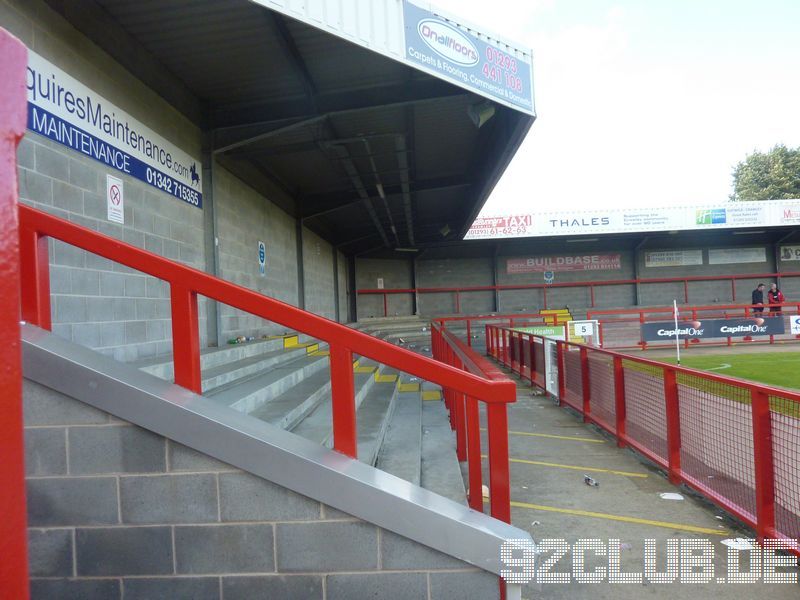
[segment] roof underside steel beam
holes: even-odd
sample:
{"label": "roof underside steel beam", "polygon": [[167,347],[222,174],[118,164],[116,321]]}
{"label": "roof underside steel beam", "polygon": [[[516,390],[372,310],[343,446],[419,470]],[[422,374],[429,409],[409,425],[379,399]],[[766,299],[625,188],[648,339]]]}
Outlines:
{"label": "roof underside steel beam", "polygon": [[390,247],[390,243],[382,224],[376,213],[370,196],[353,161],[349,156],[349,152],[346,146],[337,144],[331,144],[330,148],[340,157],[342,166],[354,185],[359,196],[385,246]]}

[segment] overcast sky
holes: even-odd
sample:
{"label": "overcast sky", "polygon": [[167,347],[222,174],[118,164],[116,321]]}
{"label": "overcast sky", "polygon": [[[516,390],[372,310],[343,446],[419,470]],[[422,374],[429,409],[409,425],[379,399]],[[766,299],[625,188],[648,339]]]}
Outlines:
{"label": "overcast sky", "polygon": [[800,147],[800,0],[434,0],[433,4],[531,48],[534,56],[534,91],[538,117],[518,153],[481,213],[485,216],[572,208],[680,205],[726,201],[730,193],[733,166],[755,149],[765,151],[777,143]]}

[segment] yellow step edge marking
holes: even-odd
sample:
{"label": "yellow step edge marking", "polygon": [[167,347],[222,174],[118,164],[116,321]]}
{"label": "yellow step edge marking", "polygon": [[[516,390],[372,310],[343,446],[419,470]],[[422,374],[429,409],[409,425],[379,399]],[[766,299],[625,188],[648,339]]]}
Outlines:
{"label": "yellow step edge marking", "polygon": [[328,350],[317,350],[315,351],[310,353],[310,356],[330,356],[330,351]]}
{"label": "yellow step edge marking", "polygon": [[[509,458],[509,461],[513,463],[528,464],[532,465],[566,469],[581,471],[603,473],[642,478],[648,478],[647,474],[592,467],[579,466],[522,459]],[[482,455],[482,458],[488,458],[487,455]]]}
{"label": "yellow step edge marking", "polygon": [[353,361],[353,366],[354,368],[359,366],[359,363],[360,359],[357,359]]}
{"label": "yellow step edge marking", "polygon": [[311,343],[306,346],[306,350],[308,354],[314,353],[318,351],[319,349],[319,344],[317,343]]}
{"label": "yellow step edge marking", "polygon": [[299,336],[295,335],[284,336],[284,348],[288,348],[297,346],[299,342]]}
{"label": "yellow step edge marking", "polygon": [[[547,438],[582,442],[604,444],[605,440],[600,440],[570,436],[563,436],[551,434],[536,433],[516,431],[507,432],[511,435],[526,436]],[[486,428],[481,428],[481,431],[486,431]]]}
{"label": "yellow step edge marking", "polygon": [[374,376],[375,382],[380,383],[391,383],[396,382],[398,378],[398,374],[383,374],[376,372]]}
{"label": "yellow step edge marking", "polygon": [[370,374],[376,371],[378,367],[370,366],[358,366],[354,368],[354,372],[356,373],[363,374],[367,373]]}
{"label": "yellow step edge marking", "polygon": [[427,390],[422,392],[422,401],[433,401],[442,399],[441,391],[437,390]]}
{"label": "yellow step edge marking", "polygon": [[712,535],[727,536],[731,534],[728,531],[719,529],[714,529],[690,525],[646,519],[575,509],[561,508],[527,503],[515,501],[511,501],[511,507],[524,508],[548,512],[552,512],[593,518],[646,525],[676,530]]}
{"label": "yellow step edge marking", "polygon": [[399,392],[420,392],[420,383],[401,383],[399,386]]}

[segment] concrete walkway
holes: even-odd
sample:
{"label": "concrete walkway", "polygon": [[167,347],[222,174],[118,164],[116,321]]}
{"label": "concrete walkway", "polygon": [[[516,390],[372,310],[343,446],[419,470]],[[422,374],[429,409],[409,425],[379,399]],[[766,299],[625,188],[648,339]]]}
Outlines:
{"label": "concrete walkway", "polygon": [[[730,599],[752,599],[760,596],[778,599],[800,598],[800,584],[790,584],[755,584],[716,583],[717,578],[728,576],[731,571],[726,565],[727,547],[721,541],[732,538],[750,538],[753,533],[729,518],[721,511],[685,489],[672,486],[663,474],[628,449],[618,449],[614,440],[583,422],[575,413],[556,406],[549,397],[532,395],[529,385],[518,382],[517,402],[509,410],[512,516],[513,524],[530,532],[537,543],[545,539],[563,539],[571,545],[579,539],[596,538],[607,549],[610,543],[620,548],[621,573],[643,573],[645,539],[656,539],[657,571],[666,571],[667,539],[709,540],[714,552],[714,583],[678,583],[686,577],[679,576],[674,584],[644,582],[611,585],[606,577],[598,584],[578,583],[573,575],[568,583],[531,583],[524,587],[523,598],[584,599],[612,598],[618,599],[661,598],[677,599],[724,597]],[[553,566],[550,572],[571,573],[575,552],[570,551]],[[590,550],[586,555],[586,571],[609,565],[608,556],[597,557]],[[679,493],[684,500],[661,499],[660,493]],[[742,552],[742,572],[749,568],[749,552]],[[583,479],[589,475],[598,485],[588,486]],[[554,554],[549,552],[540,557],[539,566]],[[777,569],[797,574],[796,560],[795,567]],[[486,449],[485,432],[482,447]]]}

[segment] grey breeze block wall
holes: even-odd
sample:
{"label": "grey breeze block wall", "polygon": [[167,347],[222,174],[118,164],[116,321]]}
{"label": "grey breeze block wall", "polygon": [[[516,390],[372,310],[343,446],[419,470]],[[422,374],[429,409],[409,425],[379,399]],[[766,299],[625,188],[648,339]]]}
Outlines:
{"label": "grey breeze block wall", "polygon": [[[199,269],[205,269],[202,211],[72,150],[33,133],[27,133],[18,151],[20,201],[68,220]],[[54,331],[64,337],[122,360],[130,360],[171,351],[169,288],[158,280],[62,243],[50,241],[51,290]],[[39,1],[3,0],[0,4],[0,23],[31,48],[170,141],[195,156],[199,156],[200,134],[184,117],[87,40]],[[106,173],[124,180],[125,226],[107,221],[105,197]],[[200,334],[205,342],[205,302],[200,302]]]}
{"label": "grey breeze block wall", "polygon": [[30,568],[32,599],[74,598],[97,600],[160,598],[206,600],[248,600],[256,598],[351,600],[382,598],[397,600],[489,599],[498,597],[498,577],[203,455],[31,381],[24,380],[24,403]]}
{"label": "grey breeze block wall", "polygon": [[[245,183],[221,167],[214,166],[214,194],[217,228],[219,263],[219,277],[296,306],[298,302],[297,257],[295,225],[292,218]],[[219,305],[222,344],[225,339],[241,335],[262,335],[284,331],[283,327],[225,305]],[[266,266],[264,276],[260,274],[257,256],[258,241],[264,242],[266,249]]]}
{"label": "grey breeze block wall", "polygon": [[[417,261],[417,286],[421,288],[491,286],[493,278],[491,258],[458,259],[422,260]],[[419,296],[419,313],[429,316],[456,313],[455,294],[451,292],[445,293],[426,293]],[[461,293],[459,298],[460,312],[466,314],[477,314],[491,312],[494,306],[494,291],[475,291]]]}
{"label": "grey breeze block wall", "polygon": [[330,319],[336,320],[335,299],[337,292],[334,285],[333,256],[334,248],[308,229],[303,229],[303,237],[304,285],[305,309]]}
{"label": "grey breeze block wall", "polygon": [[[21,201],[203,271],[210,263],[205,255],[204,212],[74,151],[29,132],[18,152]],[[53,294],[54,332],[121,360],[134,360],[172,351],[169,287],[156,280],[61,243],[51,244],[51,290]],[[7,28],[31,48],[192,156],[200,157],[201,133],[198,128],[63,20],[40,0],[0,0],[0,26]],[[219,245],[219,276],[297,306],[296,227],[292,218],[218,164],[214,164],[213,185]],[[312,275],[306,275],[306,285],[313,292],[310,309],[330,317],[334,314],[333,266],[330,244],[316,240],[329,259],[325,264],[311,260]],[[220,308],[220,338],[273,333],[284,328],[224,306]],[[123,179],[125,190],[125,226],[108,222],[104,198],[106,173]],[[267,273],[261,278],[256,257],[258,239],[267,245]],[[201,344],[207,346],[206,301],[201,297],[199,303]],[[206,197],[212,186],[204,182]]]}
{"label": "grey breeze block wall", "polygon": [[[412,264],[410,260],[358,259],[356,262],[356,289],[376,289],[378,277],[384,279],[384,289],[412,288]],[[359,294],[357,298],[357,315],[359,320],[367,318],[384,316],[383,295]],[[412,314],[412,302],[409,294],[393,294],[388,296],[388,316],[406,316]]]}

